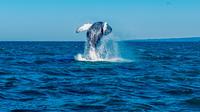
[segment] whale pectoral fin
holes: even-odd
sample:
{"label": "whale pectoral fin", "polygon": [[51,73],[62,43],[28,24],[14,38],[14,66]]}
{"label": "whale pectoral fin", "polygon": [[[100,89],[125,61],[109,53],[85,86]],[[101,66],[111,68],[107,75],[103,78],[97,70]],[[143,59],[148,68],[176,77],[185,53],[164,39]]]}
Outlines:
{"label": "whale pectoral fin", "polygon": [[81,26],[82,27],[77,28],[76,33],[83,32],[83,31],[87,31],[92,25],[91,23],[88,23]]}

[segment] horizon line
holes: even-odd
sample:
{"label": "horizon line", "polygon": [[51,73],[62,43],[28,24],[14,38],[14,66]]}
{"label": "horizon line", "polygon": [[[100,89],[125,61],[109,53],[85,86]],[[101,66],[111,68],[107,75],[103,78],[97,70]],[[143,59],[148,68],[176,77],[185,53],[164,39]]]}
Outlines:
{"label": "horizon line", "polygon": [[[139,38],[135,39],[129,39],[117,40],[113,40],[118,42],[123,41],[157,41],[162,40],[160,41],[164,40],[163,41],[177,40],[177,38],[180,42],[180,40],[184,40],[187,41],[184,39],[191,39],[198,38],[199,41],[200,39],[200,37],[178,37],[174,38],[156,38],[142,39],[137,39]],[[87,40],[0,40],[0,42],[84,42]]]}
{"label": "horizon line", "polygon": [[[200,36],[196,36],[194,37],[173,37],[159,38],[150,38],[152,37],[146,38],[139,38],[131,39],[127,39],[115,40],[118,41],[142,41],[145,40],[143,41],[148,40],[162,40],[171,39],[169,40],[178,39],[187,39],[196,38],[200,38]],[[17,41],[22,42],[24,41],[25,42],[35,42],[33,41],[38,42],[84,42],[87,40],[0,40],[0,42],[19,42]]]}

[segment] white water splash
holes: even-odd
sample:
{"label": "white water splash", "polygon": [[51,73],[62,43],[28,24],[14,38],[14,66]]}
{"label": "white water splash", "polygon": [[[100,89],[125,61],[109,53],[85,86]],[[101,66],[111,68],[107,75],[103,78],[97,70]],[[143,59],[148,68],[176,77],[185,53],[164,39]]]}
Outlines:
{"label": "white water splash", "polygon": [[105,38],[101,40],[101,44],[96,50],[93,48],[88,49],[87,46],[88,43],[85,44],[85,47],[84,54],[78,54],[75,56],[75,60],[80,61],[89,61],[94,62],[98,61],[115,62],[130,62],[130,60],[128,60],[121,58],[118,52],[118,48],[117,43],[112,40],[111,38],[105,37]]}

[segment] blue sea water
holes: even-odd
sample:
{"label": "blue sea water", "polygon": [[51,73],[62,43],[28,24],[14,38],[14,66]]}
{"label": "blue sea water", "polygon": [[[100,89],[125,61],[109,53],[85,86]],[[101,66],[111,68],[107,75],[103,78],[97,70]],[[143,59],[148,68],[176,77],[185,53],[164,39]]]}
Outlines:
{"label": "blue sea water", "polygon": [[84,47],[84,42],[0,42],[0,112],[8,111],[15,112],[66,112],[87,111],[91,112],[114,111],[156,112],[158,111],[163,112],[185,112],[200,111],[200,42],[119,42],[118,44],[120,56],[131,61],[129,62],[86,62],[76,61],[73,57],[79,53],[83,53]]}

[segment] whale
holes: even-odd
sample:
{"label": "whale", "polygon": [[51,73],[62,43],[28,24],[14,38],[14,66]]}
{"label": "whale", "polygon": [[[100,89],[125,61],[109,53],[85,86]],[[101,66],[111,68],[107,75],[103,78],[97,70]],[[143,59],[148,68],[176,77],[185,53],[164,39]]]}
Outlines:
{"label": "whale", "polygon": [[87,33],[86,32],[87,42],[87,47],[90,51],[92,49],[96,50],[100,44],[101,43],[101,39],[105,36],[106,36],[112,32],[112,29],[110,25],[106,22],[96,22],[92,24],[90,23],[88,23],[84,24],[76,29],[76,33],[78,33],[86,31]]}

